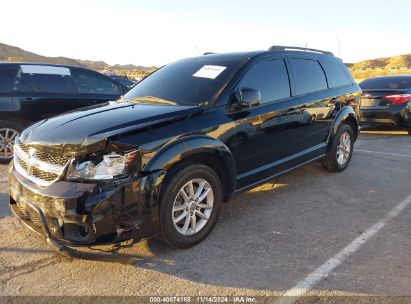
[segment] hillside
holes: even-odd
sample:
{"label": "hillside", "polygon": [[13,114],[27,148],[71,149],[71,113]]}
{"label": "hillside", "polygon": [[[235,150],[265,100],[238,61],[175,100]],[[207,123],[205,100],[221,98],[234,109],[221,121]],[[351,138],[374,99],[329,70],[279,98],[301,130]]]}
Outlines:
{"label": "hillside", "polygon": [[371,60],[366,60],[362,61],[352,64],[346,64],[355,80],[359,82],[371,77],[390,75],[411,74],[411,54],[406,54],[404,55],[395,56],[391,57],[379,58]]}
{"label": "hillside", "polygon": [[391,57],[381,58],[371,60],[367,60],[361,61],[352,65],[351,68],[354,69],[400,69],[411,68],[411,54],[406,54],[404,55],[395,56]]}
{"label": "hillside", "polygon": [[109,69],[114,70],[140,70],[145,71],[152,70],[154,67],[150,67],[136,66],[131,64],[125,65],[117,65],[111,66],[103,61],[99,61],[85,60],[75,59],[64,57],[48,57],[40,55],[12,46],[6,44],[0,43],[0,61],[19,61],[45,63],[59,64],[76,66],[88,68],[95,70],[105,70]]}

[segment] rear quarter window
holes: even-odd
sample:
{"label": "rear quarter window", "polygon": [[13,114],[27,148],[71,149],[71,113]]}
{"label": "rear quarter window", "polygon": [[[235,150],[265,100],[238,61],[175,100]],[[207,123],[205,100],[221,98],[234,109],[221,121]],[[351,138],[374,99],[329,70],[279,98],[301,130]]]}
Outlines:
{"label": "rear quarter window", "polygon": [[348,73],[349,73],[343,65],[338,63],[339,62],[326,61],[322,61],[322,65],[326,71],[327,77],[330,87],[339,87],[349,85],[351,85],[353,82],[352,78],[350,77]]}
{"label": "rear quarter window", "polygon": [[327,82],[326,77],[322,68],[319,62],[315,60],[307,59],[291,59],[291,61],[296,89],[296,95],[301,95],[327,89]]}
{"label": "rear quarter window", "polygon": [[0,66],[0,93],[8,93],[16,90],[16,80],[17,70],[18,70],[16,66]]}

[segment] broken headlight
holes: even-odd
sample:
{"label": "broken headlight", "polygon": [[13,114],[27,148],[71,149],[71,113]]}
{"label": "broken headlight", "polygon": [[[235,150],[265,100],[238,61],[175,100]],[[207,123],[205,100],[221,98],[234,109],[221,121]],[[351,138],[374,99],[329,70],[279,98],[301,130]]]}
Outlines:
{"label": "broken headlight", "polygon": [[98,158],[91,159],[85,160],[78,162],[72,162],[68,170],[66,178],[70,180],[107,180],[112,179],[118,177],[126,176],[131,166],[135,161],[138,150],[128,153],[122,154],[112,153],[103,155]]}

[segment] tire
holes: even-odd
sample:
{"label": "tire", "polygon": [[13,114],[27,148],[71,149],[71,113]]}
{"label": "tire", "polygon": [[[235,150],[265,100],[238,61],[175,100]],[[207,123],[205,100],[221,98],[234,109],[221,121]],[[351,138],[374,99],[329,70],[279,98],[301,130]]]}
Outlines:
{"label": "tire", "polygon": [[[349,164],[353,153],[354,139],[354,133],[351,127],[347,124],[343,124],[338,130],[333,141],[331,148],[326,158],[323,162],[324,167],[331,172],[340,172],[345,170]],[[344,153],[342,149],[345,142],[345,149],[349,148],[349,152]],[[346,141],[348,136],[349,143]],[[341,154],[344,156],[341,158]]]}
{"label": "tire", "polygon": [[[181,248],[188,248],[202,241],[212,230],[218,219],[222,203],[223,196],[221,183],[216,173],[210,168],[204,165],[198,164],[182,164],[175,167],[168,173],[161,192],[160,203],[160,227],[162,238],[168,243],[174,247]],[[192,182],[194,193],[196,193],[202,180],[206,182],[200,196],[200,199],[207,190],[209,194],[200,202],[201,206],[207,206],[207,208],[193,209],[197,206],[195,202],[183,199],[182,190],[191,198],[195,198],[195,196],[190,196],[190,182]],[[195,225],[193,231],[193,214],[195,219]],[[199,212],[206,217],[200,217]],[[212,207],[210,212],[210,202]]]}
{"label": "tire", "polygon": [[19,136],[24,127],[20,124],[15,122],[9,121],[1,121],[0,124],[0,164],[8,164],[12,160],[13,156],[13,150],[14,140],[16,136]]}

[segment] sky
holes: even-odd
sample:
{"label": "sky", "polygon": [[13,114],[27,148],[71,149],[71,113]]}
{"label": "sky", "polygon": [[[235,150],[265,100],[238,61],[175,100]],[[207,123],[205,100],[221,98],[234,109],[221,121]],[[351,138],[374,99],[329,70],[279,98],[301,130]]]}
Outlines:
{"label": "sky", "polygon": [[316,48],[331,51],[347,62],[357,62],[361,60],[411,53],[411,29],[409,18],[411,7],[411,0],[347,0],[341,1],[327,0],[247,0],[148,0],[144,1],[134,0],[35,0],[0,0],[0,42],[12,45],[44,56],[62,56],[86,60],[103,60],[110,64],[130,64],[149,66],[158,66],[187,57],[196,56],[205,52],[222,52],[260,50],[268,49],[272,45],[287,45]]}

